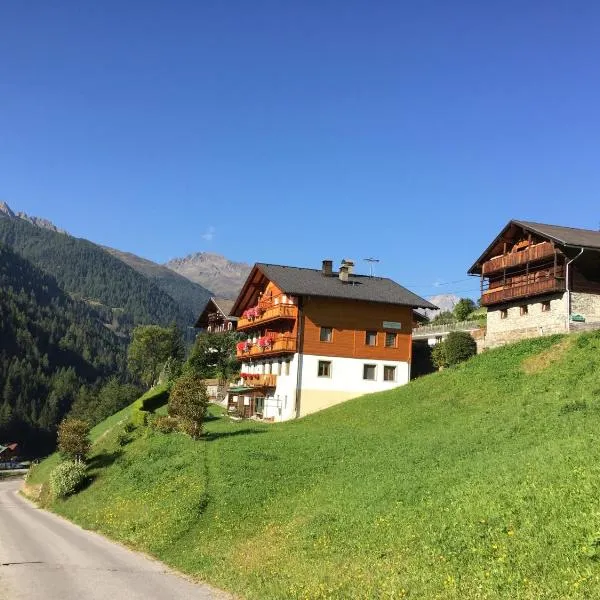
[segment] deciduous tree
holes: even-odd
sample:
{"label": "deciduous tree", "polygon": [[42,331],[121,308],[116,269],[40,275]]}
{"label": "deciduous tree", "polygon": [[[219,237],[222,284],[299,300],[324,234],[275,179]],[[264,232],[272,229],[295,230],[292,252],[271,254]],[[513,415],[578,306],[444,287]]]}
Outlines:
{"label": "deciduous tree", "polygon": [[182,430],[196,440],[200,436],[207,409],[209,402],[206,386],[200,377],[189,371],[181,376],[175,383],[172,389],[169,400],[168,409],[169,415],[178,419]]}
{"label": "deciduous tree", "polygon": [[78,419],[68,418],[63,420],[59,426],[58,433],[58,447],[59,451],[62,455],[73,459],[77,461],[85,461],[90,448],[90,439],[89,441],[90,426],[88,422]]}

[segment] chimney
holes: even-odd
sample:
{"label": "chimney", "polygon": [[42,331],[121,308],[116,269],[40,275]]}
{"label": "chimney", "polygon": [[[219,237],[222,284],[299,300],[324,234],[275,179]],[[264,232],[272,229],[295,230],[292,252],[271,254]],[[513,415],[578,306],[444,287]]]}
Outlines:
{"label": "chimney", "polygon": [[339,274],[339,278],[343,283],[347,283],[348,281],[348,266],[344,264],[340,267]]}
{"label": "chimney", "polygon": [[355,264],[353,260],[349,259],[343,259],[342,262],[342,266],[346,266],[348,271],[348,274],[351,275],[354,273],[354,268]]}
{"label": "chimney", "polygon": [[332,260],[327,260],[327,259],[322,261],[322,275],[327,276],[331,276],[332,274],[333,264]]}

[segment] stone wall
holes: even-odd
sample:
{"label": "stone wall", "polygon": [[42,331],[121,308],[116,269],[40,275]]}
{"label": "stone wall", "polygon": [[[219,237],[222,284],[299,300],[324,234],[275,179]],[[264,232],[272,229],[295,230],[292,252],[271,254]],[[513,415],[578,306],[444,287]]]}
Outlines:
{"label": "stone wall", "polygon": [[[485,339],[485,348],[491,348],[520,340],[526,338],[536,337],[558,333],[564,333],[568,332],[567,319],[566,293],[556,295],[542,296],[531,299],[524,300],[514,304],[497,307],[489,307],[487,315],[487,331]],[[550,310],[545,312],[542,309],[543,302],[550,302]],[[521,315],[521,306],[527,306],[527,314]],[[502,309],[507,311],[506,317],[502,318]]]}
{"label": "stone wall", "polygon": [[585,319],[585,323],[600,323],[600,295],[580,292],[572,292],[571,297],[571,314],[582,315]]}

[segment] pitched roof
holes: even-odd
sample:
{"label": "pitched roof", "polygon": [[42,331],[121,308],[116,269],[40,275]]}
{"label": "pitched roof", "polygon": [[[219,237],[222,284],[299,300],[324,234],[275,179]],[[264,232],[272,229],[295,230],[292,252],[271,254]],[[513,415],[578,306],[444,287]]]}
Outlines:
{"label": "pitched roof", "polygon": [[476,274],[480,273],[482,263],[510,228],[515,226],[553,241],[558,245],[600,250],[600,231],[552,225],[526,221],[515,220],[511,220],[506,225],[467,272],[470,274]]}
{"label": "pitched roof", "polygon": [[214,311],[210,309],[212,305],[223,314],[226,319],[234,321],[237,321],[237,318],[230,315],[235,301],[228,299],[211,297],[207,301],[205,307],[195,323],[195,328],[200,328],[204,326],[209,313]]}
{"label": "pitched roof", "polygon": [[224,316],[231,316],[231,310],[233,307],[235,301],[230,299],[220,298],[214,298],[213,296],[212,300],[214,303]]}
{"label": "pitched roof", "polygon": [[515,220],[514,223],[523,227],[523,228],[549,238],[560,244],[594,249],[600,249],[600,231],[536,223],[535,222],[519,221]]}
{"label": "pitched roof", "polygon": [[435,309],[434,305],[388,278],[375,277],[354,274],[349,275],[347,283],[340,280],[337,272],[329,276],[323,275],[322,270],[260,263],[255,266],[262,271],[267,278],[275,283],[281,290],[290,295],[305,296],[316,296],[348,299]]}

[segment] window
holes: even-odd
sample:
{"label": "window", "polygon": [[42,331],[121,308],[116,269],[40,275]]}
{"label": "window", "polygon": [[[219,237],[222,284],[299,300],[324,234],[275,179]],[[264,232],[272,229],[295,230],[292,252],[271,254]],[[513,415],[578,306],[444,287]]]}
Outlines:
{"label": "window", "polygon": [[502,319],[506,319],[508,315],[508,310],[506,309],[502,309],[500,312],[500,318]]}
{"label": "window", "polygon": [[542,303],[542,312],[550,312],[551,308],[551,305],[550,301],[545,301],[543,302]]}
{"label": "window", "polygon": [[365,364],[363,367],[363,379],[366,380],[375,380],[376,378],[376,365],[370,364]]}
{"label": "window", "polygon": [[384,367],[383,375],[384,381],[391,382],[397,381],[396,380],[396,366],[386,365]]}
{"label": "window", "polygon": [[390,332],[386,332],[385,337],[385,347],[391,348],[395,348],[397,345],[397,334],[395,333]]}
{"label": "window", "polygon": [[333,332],[332,328],[328,327],[321,327],[320,330],[320,341],[323,342],[332,342],[332,332]]}
{"label": "window", "polygon": [[523,316],[528,314],[528,306],[526,305],[522,305],[520,308],[520,315]]}
{"label": "window", "polygon": [[331,361],[319,361],[318,364],[318,377],[331,377]]}
{"label": "window", "polygon": [[376,346],[377,344],[377,332],[375,331],[366,331],[365,342],[366,345],[371,346]]}

